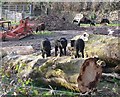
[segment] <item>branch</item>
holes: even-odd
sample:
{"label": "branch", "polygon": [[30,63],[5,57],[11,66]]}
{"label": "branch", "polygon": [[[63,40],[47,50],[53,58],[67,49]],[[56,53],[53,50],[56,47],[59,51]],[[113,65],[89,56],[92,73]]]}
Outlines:
{"label": "branch", "polygon": [[115,78],[119,80],[120,80],[120,75],[115,73],[114,74],[110,73],[102,73],[102,77],[104,78],[105,77]]}

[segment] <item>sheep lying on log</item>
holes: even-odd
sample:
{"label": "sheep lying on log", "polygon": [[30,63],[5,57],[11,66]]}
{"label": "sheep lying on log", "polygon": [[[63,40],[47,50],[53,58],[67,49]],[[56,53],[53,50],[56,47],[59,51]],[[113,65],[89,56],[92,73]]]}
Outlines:
{"label": "sheep lying on log", "polygon": [[[57,40],[55,40],[55,56],[57,56],[57,53],[59,47],[60,52],[60,56],[65,55],[66,55],[66,51],[67,43],[67,39],[65,38],[61,38]],[[64,48],[64,52],[63,54],[63,50]]]}
{"label": "sheep lying on log", "polygon": [[42,40],[41,45],[42,56],[44,59],[46,54],[46,58],[47,57],[51,56],[51,44],[48,38],[46,38]]}

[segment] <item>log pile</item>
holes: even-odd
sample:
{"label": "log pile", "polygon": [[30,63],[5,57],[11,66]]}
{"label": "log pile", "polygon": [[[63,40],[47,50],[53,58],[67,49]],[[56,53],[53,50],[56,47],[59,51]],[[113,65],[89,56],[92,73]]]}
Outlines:
{"label": "log pile", "polygon": [[[9,59],[4,61],[3,67],[5,64],[5,70],[2,71],[4,71],[10,75],[13,75],[11,74],[10,74],[13,68],[17,67],[15,66],[20,66],[18,71],[17,76],[22,77],[29,77],[34,81],[44,85],[45,86],[52,85],[50,86],[61,88],[61,87],[64,88],[71,90],[78,91],[82,93],[93,91],[96,87],[100,80],[102,75],[102,78],[110,82],[113,82],[112,79],[115,78],[119,80],[120,78],[119,74],[107,74],[102,73],[106,71],[104,71],[105,66],[107,71],[108,69],[108,67],[112,67],[111,70],[111,72],[115,72],[113,71],[116,70],[120,71],[119,64],[119,59],[120,57],[118,53],[119,50],[115,47],[119,46],[117,41],[116,43],[116,39],[118,39],[114,37],[90,35],[90,37],[86,43],[85,53],[86,52],[89,54],[88,58],[78,58],[74,59],[70,56],[54,57],[49,57],[46,59],[42,59],[41,55],[32,55],[11,56],[7,56],[3,58],[3,62],[5,58]],[[96,59],[98,58],[93,58],[91,57],[92,53],[94,55],[99,55],[97,56],[101,59],[103,59],[103,61]],[[109,49],[107,49],[108,52],[106,52],[105,53],[107,46]],[[111,43],[112,45],[113,43],[114,47],[110,48],[111,47]],[[112,53],[113,56],[109,55],[109,53]],[[113,52],[109,52],[110,49]],[[115,53],[116,55],[118,57],[115,57]],[[25,64],[23,67],[23,63]],[[113,64],[108,64],[111,63]],[[102,70],[103,67],[103,72]],[[10,71],[9,73],[7,72]],[[109,58],[109,62],[108,60]]]}

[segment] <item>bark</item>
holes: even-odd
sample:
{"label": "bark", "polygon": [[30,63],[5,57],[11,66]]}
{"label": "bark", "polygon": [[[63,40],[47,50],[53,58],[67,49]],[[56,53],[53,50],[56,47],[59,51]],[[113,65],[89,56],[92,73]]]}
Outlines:
{"label": "bark", "polygon": [[[27,57],[22,57],[15,59],[8,62],[7,63],[6,68],[11,67],[11,68],[16,65],[19,63],[19,67],[20,65],[17,75],[20,77],[30,77],[36,83],[41,84],[45,86],[51,85],[53,87],[62,88],[60,87],[70,90],[78,91],[81,90],[80,92],[85,91],[81,89],[80,90],[77,84],[77,79],[78,77],[78,81],[79,80],[78,75],[79,77],[79,72],[83,71],[82,72],[83,74],[82,78],[82,81],[85,81],[86,86],[90,84],[88,83],[94,81],[94,80],[99,80],[100,76],[101,75],[96,73],[100,73],[97,71],[101,71],[100,65],[99,67],[98,64],[94,63],[96,59],[92,58],[88,59],[79,58],[73,59],[72,58],[67,56],[59,57],[51,57],[47,59],[41,59],[39,55],[38,57],[33,56],[35,57],[30,56],[30,58],[26,56]],[[22,66],[22,64],[25,62],[26,65]],[[10,62],[11,65],[9,66],[8,67],[9,62]],[[96,86],[98,81],[96,81],[95,84]],[[11,61],[12,62],[13,62],[13,65],[12,67]],[[85,64],[87,64],[86,68],[85,65]],[[90,80],[89,77],[89,76],[91,76]],[[90,75],[92,74],[93,76]],[[93,85],[92,88],[94,87]],[[84,70],[85,68],[85,72]],[[97,76],[99,77],[96,77]],[[80,84],[79,85],[80,87]]]}
{"label": "bark", "polygon": [[[101,76],[102,72],[101,64],[98,64],[96,58],[90,58],[83,60],[85,59],[72,59],[69,57],[59,57],[57,58],[52,58],[50,59],[42,65],[40,66],[40,70],[42,77],[35,76],[31,75],[32,79],[38,78],[36,82],[40,82],[41,84],[46,85],[44,86],[50,85],[54,87],[69,89],[75,91],[79,91],[79,89],[81,93],[85,92],[89,92],[94,89],[97,85]],[[30,73],[35,75],[35,73],[34,72]],[[84,86],[82,86],[82,84],[84,81]],[[89,89],[87,88],[88,86],[89,88]],[[79,74],[80,71],[80,76]],[[39,75],[41,74],[36,74]],[[77,84],[78,81],[78,86]]]}

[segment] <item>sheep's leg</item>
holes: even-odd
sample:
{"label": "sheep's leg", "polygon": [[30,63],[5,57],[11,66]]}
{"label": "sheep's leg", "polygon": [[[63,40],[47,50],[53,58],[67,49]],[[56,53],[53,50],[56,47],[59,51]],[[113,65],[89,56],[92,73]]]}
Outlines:
{"label": "sheep's leg", "polygon": [[42,51],[42,57],[45,58],[45,54],[44,50],[40,50]]}
{"label": "sheep's leg", "polygon": [[79,50],[77,48],[76,51],[75,58],[79,58],[80,57],[79,52]]}
{"label": "sheep's leg", "polygon": [[66,55],[66,46],[64,49],[64,55]]}
{"label": "sheep's leg", "polygon": [[64,55],[63,54],[62,47],[59,47],[60,51],[60,56]]}
{"label": "sheep's leg", "polygon": [[84,58],[84,51],[81,51],[82,55],[82,58]]}
{"label": "sheep's leg", "polygon": [[46,53],[47,57],[51,56],[51,51],[49,51],[51,50],[47,51],[47,55]]}
{"label": "sheep's leg", "polygon": [[58,46],[55,46],[55,56],[57,56]]}

